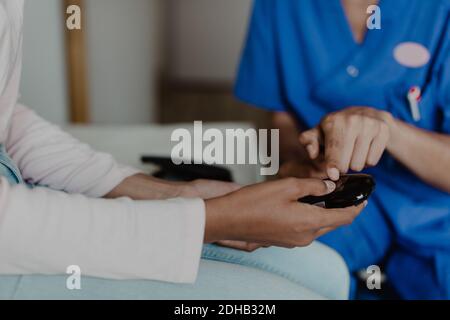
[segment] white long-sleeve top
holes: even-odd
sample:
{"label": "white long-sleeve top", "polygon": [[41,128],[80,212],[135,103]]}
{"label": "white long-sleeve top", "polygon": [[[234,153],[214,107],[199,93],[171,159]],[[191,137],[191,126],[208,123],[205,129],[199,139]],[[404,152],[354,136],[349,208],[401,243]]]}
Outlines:
{"label": "white long-sleeve top", "polygon": [[0,178],[0,274],[63,274],[69,265],[79,265],[82,275],[118,279],[150,279],[173,282],[193,282],[196,278],[203,239],[205,215],[204,202],[200,199],[175,199],[163,201],[134,201],[125,198],[114,200],[99,199],[126,178],[139,171],[117,164],[110,155],[93,151],[90,147],[78,141],[42,119],[31,110],[17,103],[21,68],[22,32],[23,0],[0,0],[0,143],[4,145],[26,181],[48,186],[31,189],[23,185],[11,186],[5,178]]}

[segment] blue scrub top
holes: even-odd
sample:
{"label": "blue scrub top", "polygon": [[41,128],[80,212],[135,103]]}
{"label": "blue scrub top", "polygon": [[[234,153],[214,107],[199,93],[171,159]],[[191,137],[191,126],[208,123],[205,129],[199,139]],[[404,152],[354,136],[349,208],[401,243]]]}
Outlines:
{"label": "blue scrub top", "polygon": [[[247,41],[244,51],[235,90],[236,96],[245,102],[274,111],[286,111],[294,114],[303,128],[315,127],[326,114],[350,106],[369,106],[388,111],[399,119],[424,129],[442,133],[450,134],[450,0],[380,0],[381,18],[381,30],[369,30],[363,43],[356,44],[340,0],[255,0],[254,9]],[[388,276],[396,282],[395,287],[405,298],[450,298],[450,195],[425,184],[390,156],[386,154],[379,165],[368,171],[377,179],[377,190],[372,199],[386,218],[395,235],[396,252],[391,256],[388,268]],[[430,53],[430,61],[419,67],[410,67],[395,58],[394,52],[399,45],[411,42],[422,45]],[[417,85],[423,90],[420,105],[421,121],[414,122],[407,97],[408,89]]]}

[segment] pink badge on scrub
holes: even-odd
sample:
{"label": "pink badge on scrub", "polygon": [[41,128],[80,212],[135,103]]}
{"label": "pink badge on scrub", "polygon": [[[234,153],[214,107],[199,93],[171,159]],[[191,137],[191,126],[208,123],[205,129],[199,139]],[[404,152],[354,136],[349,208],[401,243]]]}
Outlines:
{"label": "pink badge on scrub", "polygon": [[430,54],[429,50],[422,45],[418,43],[414,42],[404,42],[396,46],[394,50],[394,57],[397,62],[402,65],[406,67],[414,68],[418,68],[423,66],[427,64],[430,60]]}

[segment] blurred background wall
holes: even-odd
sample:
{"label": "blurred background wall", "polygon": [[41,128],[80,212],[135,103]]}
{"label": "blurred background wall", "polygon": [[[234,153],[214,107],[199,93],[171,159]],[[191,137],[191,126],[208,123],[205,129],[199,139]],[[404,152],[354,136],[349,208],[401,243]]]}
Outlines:
{"label": "blurred background wall", "polygon": [[159,42],[161,31],[160,19],[162,15],[161,0],[85,0],[86,29],[88,54],[89,88],[92,121],[96,123],[118,123],[123,124],[142,123],[155,121],[155,114],[157,99],[157,71],[159,67],[160,51],[161,46]]}
{"label": "blurred background wall", "polygon": [[[210,121],[251,121],[261,125],[266,122],[267,116],[264,112],[245,106],[234,99],[231,91],[246,31],[252,0],[85,0],[83,13],[85,41],[87,57],[87,76],[90,122],[104,124],[170,123],[199,120]],[[21,100],[32,107],[45,117],[60,124],[68,123],[68,93],[64,19],[65,11],[62,0],[26,1],[25,19],[24,62]]]}
{"label": "blurred background wall", "polygon": [[257,109],[249,107],[237,101],[233,95],[233,84],[240,57],[245,36],[252,4],[252,0],[166,0],[165,15],[166,52],[167,56],[163,76],[160,82],[161,87],[158,114],[158,120],[163,123],[182,122],[189,122],[194,120],[215,121],[243,121],[252,122],[259,126],[267,127],[267,113]]}
{"label": "blurred background wall", "polygon": [[21,102],[31,107],[47,119],[58,124],[65,124],[68,120],[68,107],[66,73],[64,45],[64,31],[62,15],[63,11],[61,0],[40,0],[38,1],[25,1],[25,12],[24,43],[23,68],[21,90]]}
{"label": "blurred background wall", "polygon": [[238,63],[242,44],[247,29],[247,18],[249,14],[252,0],[167,0],[166,18],[168,53],[169,64],[168,68],[169,76],[176,79],[186,81],[197,81],[219,83],[232,83],[235,75],[235,70]]}

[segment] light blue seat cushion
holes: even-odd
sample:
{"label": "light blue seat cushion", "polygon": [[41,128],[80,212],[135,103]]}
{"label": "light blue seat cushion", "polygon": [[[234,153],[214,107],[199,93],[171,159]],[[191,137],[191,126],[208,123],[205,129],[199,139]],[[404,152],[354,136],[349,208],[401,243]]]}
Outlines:
{"label": "light blue seat cushion", "polygon": [[66,285],[67,276],[0,276],[0,299],[188,299],[220,299],[291,299],[295,300],[308,299],[347,299],[349,290],[349,276],[345,264],[340,256],[332,250],[319,243],[315,243],[309,247],[290,250],[277,248],[262,249],[251,253],[211,246],[205,246],[204,255],[210,260],[201,260],[199,275],[196,283],[191,285],[172,284],[155,281],[136,280],[132,281],[117,281],[83,277],[81,281],[82,290],[67,290]]}

